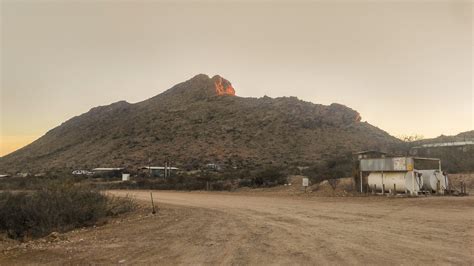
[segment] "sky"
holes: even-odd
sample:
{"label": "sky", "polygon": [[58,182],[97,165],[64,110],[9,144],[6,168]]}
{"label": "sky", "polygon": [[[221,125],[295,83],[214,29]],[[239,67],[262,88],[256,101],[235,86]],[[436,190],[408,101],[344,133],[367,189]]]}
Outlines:
{"label": "sky", "polygon": [[33,141],[61,123],[94,107],[124,100],[132,103],[142,101],[198,74],[220,75],[231,81],[238,97],[295,96],[303,100],[322,104],[341,103],[361,112],[362,119],[396,136],[419,134],[427,138],[473,130],[474,121],[473,90],[473,5],[471,1],[264,1],[104,1],[83,0],[79,1],[1,0],[0,95],[0,156],[7,154]]}

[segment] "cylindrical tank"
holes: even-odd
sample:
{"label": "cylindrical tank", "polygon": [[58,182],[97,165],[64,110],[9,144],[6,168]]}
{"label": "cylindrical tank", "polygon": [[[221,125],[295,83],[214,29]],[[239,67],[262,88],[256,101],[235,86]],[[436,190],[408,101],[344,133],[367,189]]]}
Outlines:
{"label": "cylindrical tank", "polygon": [[446,176],[442,174],[439,170],[418,170],[418,172],[422,174],[423,184],[423,189],[426,190],[433,192],[436,192],[438,188],[437,189],[438,180],[440,185],[440,190],[444,190],[447,189],[448,184],[448,180]]}
{"label": "cylindrical tank", "polygon": [[398,193],[407,191],[410,192],[418,192],[422,186],[422,179],[415,174],[415,179],[413,179],[413,172],[409,172],[384,172],[382,177],[382,172],[373,172],[369,174],[368,179],[368,183],[371,189],[377,188],[376,189],[377,192],[381,192],[383,185],[385,189],[386,193],[395,188]]}

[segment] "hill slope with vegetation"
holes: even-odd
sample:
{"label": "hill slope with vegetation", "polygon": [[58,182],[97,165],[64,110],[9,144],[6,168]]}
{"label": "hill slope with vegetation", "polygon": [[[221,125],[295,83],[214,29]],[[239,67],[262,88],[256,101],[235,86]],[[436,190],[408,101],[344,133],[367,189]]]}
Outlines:
{"label": "hill slope with vegetation", "polygon": [[368,149],[386,150],[401,142],[384,131],[362,121],[359,113],[341,104],[322,105],[303,101],[293,97],[269,98],[248,98],[235,96],[235,91],[230,82],[219,76],[211,77],[200,74],[150,99],[133,104],[123,101],[104,106],[97,107],[84,114],[73,118],[53,129],[31,144],[0,159],[0,172],[12,173],[48,171],[52,169],[88,169],[96,167],[127,167],[131,170],[148,164],[161,165],[168,159],[173,165],[186,169],[197,169],[207,163],[216,163],[224,167],[232,168],[257,167],[265,165],[298,166],[310,165],[318,161],[330,160],[340,157],[347,157],[352,152]]}

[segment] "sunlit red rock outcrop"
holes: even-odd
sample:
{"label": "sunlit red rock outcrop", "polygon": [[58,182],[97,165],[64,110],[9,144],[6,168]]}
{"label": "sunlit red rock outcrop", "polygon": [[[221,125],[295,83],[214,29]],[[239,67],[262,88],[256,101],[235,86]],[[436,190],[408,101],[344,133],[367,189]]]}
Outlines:
{"label": "sunlit red rock outcrop", "polygon": [[217,95],[221,96],[222,95],[226,95],[235,96],[235,91],[230,82],[220,76],[217,75],[212,78],[212,79],[214,82],[215,90]]}

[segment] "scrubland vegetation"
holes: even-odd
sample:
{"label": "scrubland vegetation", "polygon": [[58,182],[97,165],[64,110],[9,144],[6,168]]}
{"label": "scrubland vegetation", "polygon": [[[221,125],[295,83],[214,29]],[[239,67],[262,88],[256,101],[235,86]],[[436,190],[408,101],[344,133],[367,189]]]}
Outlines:
{"label": "scrubland vegetation", "polygon": [[269,187],[280,185],[287,183],[288,170],[278,167],[265,167],[258,170],[230,170],[223,172],[205,171],[201,171],[193,173],[179,173],[173,176],[165,178],[150,178],[146,176],[138,177],[130,181],[121,182],[96,184],[95,186],[102,189],[150,189],[173,190],[225,190],[229,191],[241,187],[248,187],[252,188]]}
{"label": "scrubland vegetation", "polygon": [[132,180],[123,182],[118,178],[108,178],[74,177],[67,173],[51,174],[41,177],[14,177],[2,179],[0,185],[0,201],[0,231],[12,238],[19,239],[27,239],[45,236],[53,232],[63,232],[79,227],[89,226],[104,223],[108,217],[115,216],[133,210],[136,204],[129,198],[116,198],[105,195],[101,190],[112,189],[150,189],[173,190],[209,190],[218,191],[223,190],[230,191],[242,187],[255,188],[272,187],[288,183],[288,176],[299,174],[309,176],[313,183],[328,179],[332,179],[347,176],[351,161],[349,160],[343,164],[330,161],[318,163],[301,171],[297,167],[263,166],[250,169],[227,169],[223,171],[208,171],[204,170],[178,173],[168,178],[151,178],[147,176],[134,175]]}
{"label": "scrubland vegetation", "polygon": [[[92,189],[69,182],[65,182],[43,181],[40,189],[22,192],[0,192],[0,230],[7,234],[9,238],[22,239],[26,239],[44,236],[54,231],[59,232],[67,231],[78,227],[89,226],[106,222],[106,217],[115,216],[133,210],[136,206],[133,200],[127,197],[123,198],[116,198],[107,196],[97,190]],[[31,183],[27,182],[28,184],[32,184],[38,180],[32,179]]]}

